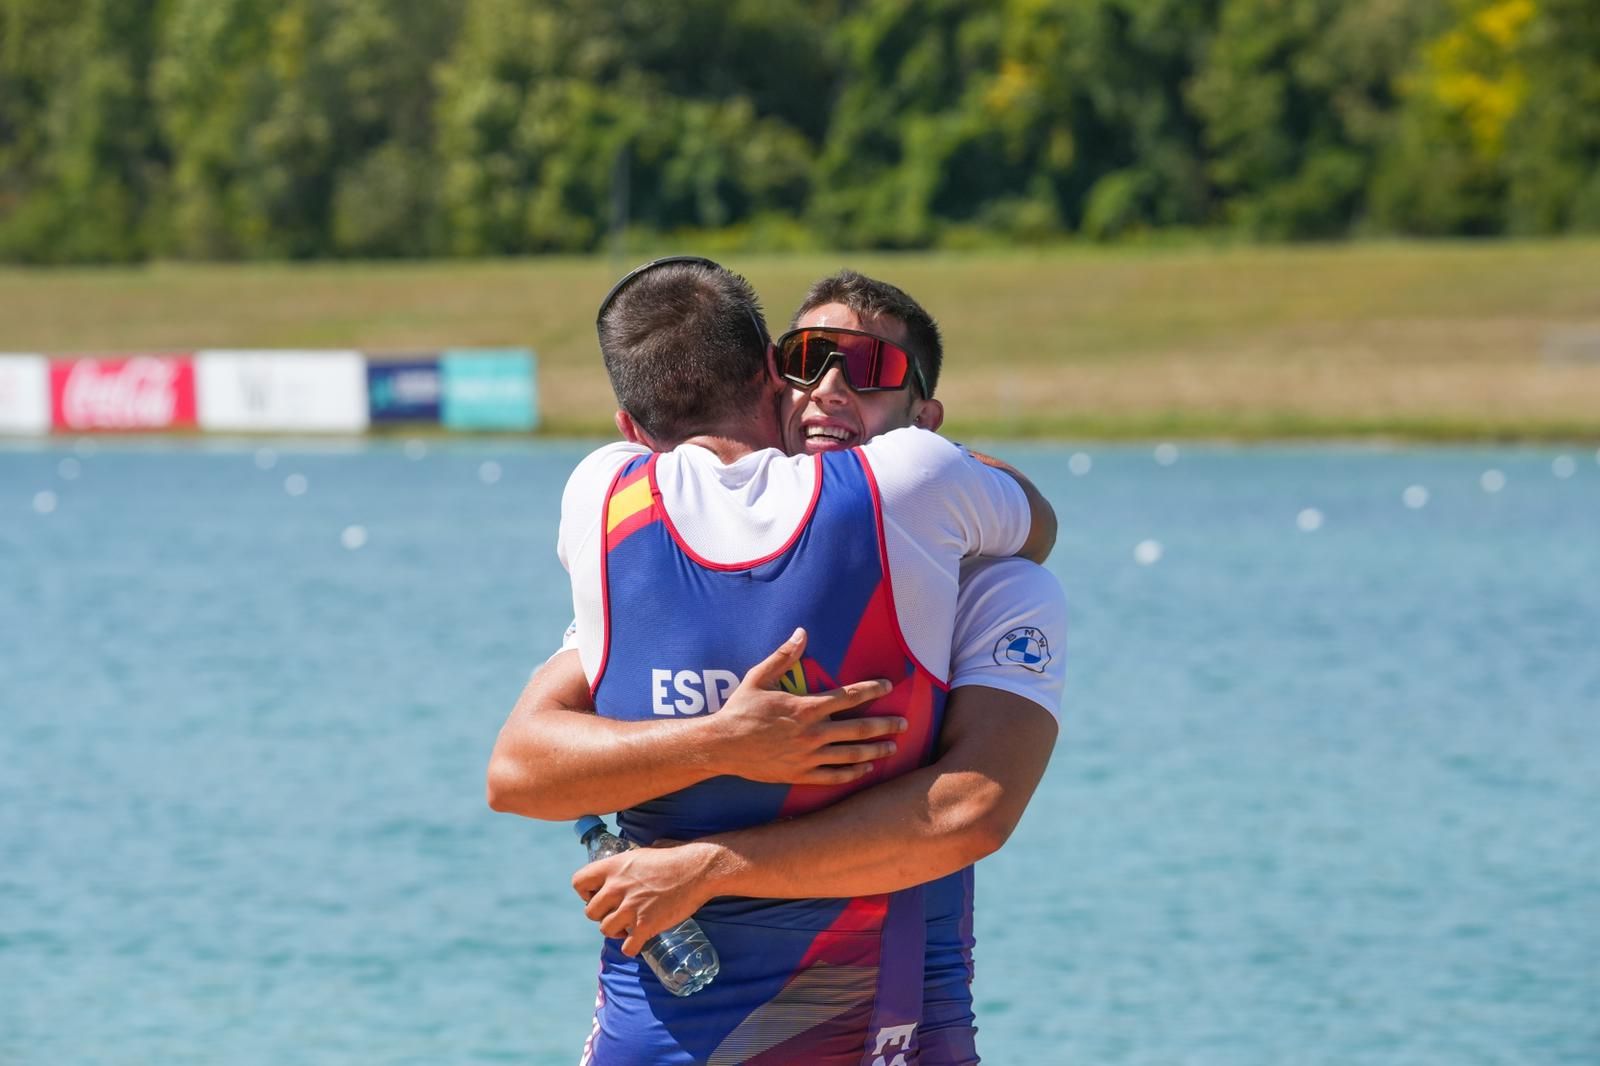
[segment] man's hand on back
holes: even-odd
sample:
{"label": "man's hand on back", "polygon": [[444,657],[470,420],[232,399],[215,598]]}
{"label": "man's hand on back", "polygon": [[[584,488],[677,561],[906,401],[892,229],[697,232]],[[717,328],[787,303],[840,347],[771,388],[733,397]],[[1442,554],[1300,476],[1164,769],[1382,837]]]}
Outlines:
{"label": "man's hand on back", "polygon": [[894,740],[876,739],[905,731],[907,720],[897,716],[876,716],[836,721],[830,716],[888,694],[892,687],[887,680],[866,680],[814,695],[797,695],[780,688],[781,679],[801,660],[808,635],[798,628],[788,641],[747,673],[721,709],[705,723],[721,772],[756,781],[791,784],[840,785],[869,774],[873,760],[888,757],[897,749]]}

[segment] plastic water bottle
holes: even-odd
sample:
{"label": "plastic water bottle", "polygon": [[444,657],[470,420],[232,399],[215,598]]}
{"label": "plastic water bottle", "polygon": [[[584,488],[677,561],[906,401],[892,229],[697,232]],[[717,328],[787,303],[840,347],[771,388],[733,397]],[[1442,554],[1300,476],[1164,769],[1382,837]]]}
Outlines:
{"label": "plastic water bottle", "polygon": [[[697,922],[692,917],[646,942],[639,953],[667,990],[676,996],[688,996],[706,987],[719,972],[720,962],[717,952]],[[605,822],[597,816],[589,815],[575,821],[574,831],[586,848],[592,862],[636,847],[608,831]]]}

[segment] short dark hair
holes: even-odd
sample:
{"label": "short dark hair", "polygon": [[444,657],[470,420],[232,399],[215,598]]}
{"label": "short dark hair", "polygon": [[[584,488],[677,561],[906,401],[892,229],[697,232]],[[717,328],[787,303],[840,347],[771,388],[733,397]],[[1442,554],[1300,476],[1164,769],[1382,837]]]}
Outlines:
{"label": "short dark hair", "polygon": [[759,400],[769,338],[759,301],[747,279],[711,261],[684,257],[648,264],[622,280],[602,305],[597,323],[601,351],[619,406],[650,436],[663,445],[676,444],[728,420],[746,416]]}
{"label": "short dark hair", "polygon": [[859,316],[879,315],[899,320],[906,327],[906,341],[911,354],[920,361],[930,398],[937,385],[942,363],[942,341],[937,323],[920,304],[898,287],[847,268],[814,283],[790,323],[792,329],[805,314],[818,307],[835,303],[845,306]]}

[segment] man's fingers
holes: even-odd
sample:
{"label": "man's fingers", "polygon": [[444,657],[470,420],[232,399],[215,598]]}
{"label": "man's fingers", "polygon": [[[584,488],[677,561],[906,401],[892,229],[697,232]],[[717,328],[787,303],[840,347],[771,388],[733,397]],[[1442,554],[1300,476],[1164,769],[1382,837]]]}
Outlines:
{"label": "man's fingers", "polygon": [[599,924],[600,931],[608,938],[621,938],[626,937],[633,920],[632,912],[624,908],[619,908],[603,918]]}
{"label": "man's fingers", "polygon": [[869,762],[851,766],[828,766],[814,768],[800,777],[799,783],[814,785],[838,785],[847,784],[867,775],[872,771],[874,765]]}
{"label": "man's fingers", "polygon": [[586,905],[584,914],[591,920],[599,922],[613,914],[617,903],[616,899],[617,893],[603,889],[592,893]]}
{"label": "man's fingers", "polygon": [[604,878],[593,872],[593,864],[588,864],[576,871],[571,880],[572,886],[581,899],[587,903],[604,883]]}
{"label": "man's fingers", "polygon": [[803,628],[797,628],[790,638],[765,659],[749,670],[740,684],[767,689],[776,687],[781,679],[799,660],[806,646],[807,634]]}
{"label": "man's fingers", "polygon": [[830,744],[817,750],[815,756],[823,765],[848,765],[868,762],[889,757],[896,751],[897,745],[892,741],[879,741],[870,743]]}
{"label": "man's fingers", "polygon": [[814,716],[821,716],[847,710],[887,695],[892,691],[893,685],[888,680],[878,679],[853,683],[808,698],[806,709]]}
{"label": "man's fingers", "polygon": [[859,718],[826,721],[814,727],[814,734],[821,743],[830,744],[862,741],[877,738],[889,738],[905,731],[909,727],[906,718],[895,716],[867,716]]}
{"label": "man's fingers", "polygon": [[637,956],[648,939],[635,932],[629,932],[621,945],[621,950],[625,956]]}

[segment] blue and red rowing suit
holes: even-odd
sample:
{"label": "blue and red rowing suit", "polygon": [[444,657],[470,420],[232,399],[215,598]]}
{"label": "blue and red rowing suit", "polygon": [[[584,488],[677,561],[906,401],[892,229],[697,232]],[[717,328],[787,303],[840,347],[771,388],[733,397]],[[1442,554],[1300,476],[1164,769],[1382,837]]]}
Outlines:
{"label": "blue and red rowing suit", "polygon": [[[946,686],[910,654],[897,621],[886,559],[881,508],[870,468],[859,451],[819,455],[811,507],[788,542],[767,557],[733,565],[701,559],[679,536],[662,501],[653,456],[640,456],[623,467],[608,492],[603,524],[606,649],[594,682],[595,707],[605,717],[636,720],[714,713],[745,674],[802,625],[809,635],[805,656],[784,684],[797,692],[816,692],[880,676],[897,682],[893,692],[869,707],[872,714],[900,714],[910,722],[893,757],[879,761],[870,775],[844,787],[790,786],[720,776],[620,813],[625,836],[644,845],[663,837],[688,840],[810,812],[930,761],[942,719]],[[922,1017],[926,916],[923,887],[884,895],[847,899],[770,900],[728,897],[712,900],[695,915],[722,958],[720,974],[708,988],[682,1000],[666,992],[645,965],[620,953],[620,940],[605,941],[596,1018],[583,1061],[599,1066],[808,1063],[814,1066],[905,1066],[919,1061],[916,1028]]]}

